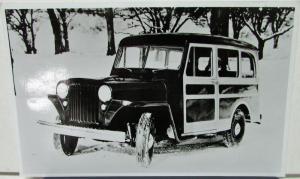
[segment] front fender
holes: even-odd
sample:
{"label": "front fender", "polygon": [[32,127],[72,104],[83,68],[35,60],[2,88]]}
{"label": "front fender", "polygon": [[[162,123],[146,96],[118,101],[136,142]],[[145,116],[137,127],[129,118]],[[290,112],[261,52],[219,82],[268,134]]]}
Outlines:
{"label": "front fender", "polygon": [[58,96],[56,95],[48,95],[48,99],[52,102],[56,109],[58,113],[61,118],[64,118],[64,108],[62,102]]}
{"label": "front fender", "polygon": [[[111,122],[111,127],[116,127],[121,125],[124,126],[127,122],[131,123],[135,123],[137,124],[140,117],[142,113],[147,112],[153,113],[157,115],[161,115],[165,117],[158,119],[160,120],[154,121],[158,124],[162,124],[162,123],[166,124],[171,125],[171,126],[173,130],[174,136],[177,142],[181,142],[178,136],[177,129],[174,120],[170,105],[168,103],[162,102],[150,102],[152,103],[146,102],[136,102],[126,106],[122,106],[117,113],[116,113]],[[162,125],[157,125],[160,126]]]}

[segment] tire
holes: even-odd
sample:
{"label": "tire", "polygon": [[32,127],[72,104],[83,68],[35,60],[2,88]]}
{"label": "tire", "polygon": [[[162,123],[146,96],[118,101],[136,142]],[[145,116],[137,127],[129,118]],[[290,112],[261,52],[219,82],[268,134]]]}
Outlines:
{"label": "tire", "polygon": [[142,166],[145,167],[149,166],[152,160],[153,153],[154,149],[155,139],[155,129],[151,113],[143,113],[140,118],[139,121],[137,128],[136,135],[136,153],[138,163]]}
{"label": "tire", "polygon": [[226,147],[234,146],[239,144],[242,140],[245,132],[245,115],[243,111],[239,109],[237,109],[234,114],[232,121],[230,130],[224,132],[223,136],[224,138],[224,143]]}
{"label": "tire", "polygon": [[65,155],[69,156],[73,154],[74,154],[75,150],[77,146],[78,141],[78,137],[71,136],[59,134],[54,134],[53,138],[54,140],[54,145],[55,149],[62,151]]}

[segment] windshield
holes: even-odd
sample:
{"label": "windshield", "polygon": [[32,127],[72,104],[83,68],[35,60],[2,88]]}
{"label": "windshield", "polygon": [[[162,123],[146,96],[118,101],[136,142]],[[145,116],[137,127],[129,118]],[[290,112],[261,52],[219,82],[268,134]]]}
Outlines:
{"label": "windshield", "polygon": [[122,52],[117,59],[117,63],[115,63],[115,68],[138,68],[159,69],[157,70],[164,69],[171,69],[175,70],[179,69],[181,62],[183,50],[181,48],[167,47],[141,46],[143,47],[122,47],[121,52]]}

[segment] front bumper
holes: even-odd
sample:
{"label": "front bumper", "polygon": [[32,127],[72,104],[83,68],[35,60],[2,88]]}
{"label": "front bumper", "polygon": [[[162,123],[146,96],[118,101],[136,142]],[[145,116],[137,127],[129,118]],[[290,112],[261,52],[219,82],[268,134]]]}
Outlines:
{"label": "front bumper", "polygon": [[73,136],[80,137],[88,138],[105,141],[124,142],[125,142],[126,135],[125,132],[121,131],[103,130],[94,129],[88,128],[78,127],[72,126],[68,126],[57,123],[52,123],[45,121],[39,120],[37,123],[41,125],[52,129],[54,133],[60,134]]}

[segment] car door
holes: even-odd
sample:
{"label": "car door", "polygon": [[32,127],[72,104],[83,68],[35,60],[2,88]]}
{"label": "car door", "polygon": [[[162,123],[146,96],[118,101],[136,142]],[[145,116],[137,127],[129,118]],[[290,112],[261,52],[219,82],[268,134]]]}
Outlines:
{"label": "car door", "polygon": [[216,61],[214,57],[215,53],[214,47],[212,45],[194,44],[190,44],[185,69],[183,76],[183,95],[184,105],[184,131],[183,135],[189,135],[205,133],[211,131],[213,132],[215,129],[215,123],[218,112],[218,82],[216,76]]}
{"label": "car door", "polygon": [[219,107],[218,105],[219,110],[218,119],[216,123],[216,127],[218,128],[218,131],[222,131],[230,129],[231,124],[232,120],[232,115],[234,111],[237,104],[243,101],[245,96],[241,94],[246,91],[248,87],[245,83],[245,80],[241,79],[239,74],[240,68],[240,64],[239,49],[235,47],[229,46],[219,46],[216,50],[217,60],[217,71],[219,91]]}

